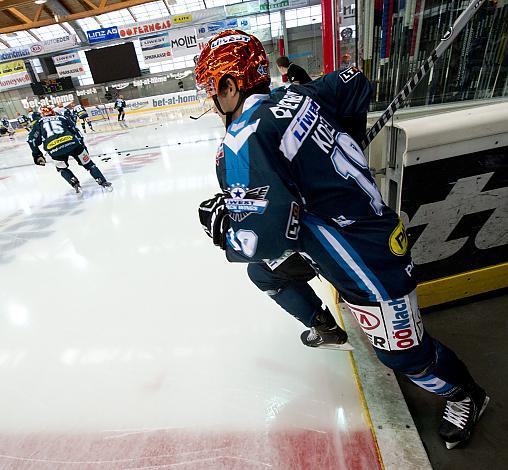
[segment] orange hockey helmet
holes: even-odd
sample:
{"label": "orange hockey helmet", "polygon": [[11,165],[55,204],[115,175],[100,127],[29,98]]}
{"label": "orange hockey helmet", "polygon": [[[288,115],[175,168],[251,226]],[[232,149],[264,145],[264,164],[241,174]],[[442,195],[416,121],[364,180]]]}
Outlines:
{"label": "orange hockey helmet", "polygon": [[226,75],[232,76],[236,81],[239,90],[244,92],[256,86],[264,84],[268,86],[270,82],[269,65],[266,53],[260,41],[254,36],[239,30],[229,29],[219,33],[208,41],[200,55],[195,68],[196,80],[199,87],[205,88],[209,97],[216,95],[219,88],[219,81]]}
{"label": "orange hockey helmet", "polygon": [[48,116],[54,116],[55,114],[55,113],[52,107],[48,106],[43,106],[40,108],[40,112],[43,117]]}

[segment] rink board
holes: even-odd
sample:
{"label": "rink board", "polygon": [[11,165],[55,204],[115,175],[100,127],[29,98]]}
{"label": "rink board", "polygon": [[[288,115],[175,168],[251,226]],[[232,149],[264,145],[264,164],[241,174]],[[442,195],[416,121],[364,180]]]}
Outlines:
{"label": "rink board", "polygon": [[399,192],[396,198],[391,193],[387,199],[397,200],[397,209],[404,220],[415,266],[412,271],[419,283],[418,292],[421,307],[427,307],[508,287],[508,104],[502,103],[400,122],[396,124],[397,155],[393,170],[386,173],[397,186]]}

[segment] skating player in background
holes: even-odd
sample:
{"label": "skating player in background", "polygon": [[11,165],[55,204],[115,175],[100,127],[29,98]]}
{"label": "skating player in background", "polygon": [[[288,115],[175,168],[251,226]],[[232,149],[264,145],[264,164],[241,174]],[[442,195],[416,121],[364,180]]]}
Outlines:
{"label": "skating player in background", "polygon": [[30,130],[29,125],[30,127],[30,122],[28,116],[20,113],[21,112],[17,112],[16,115],[16,119],[20,128],[25,129],[28,131]]}
{"label": "skating player in background", "polygon": [[94,131],[91,121],[88,114],[86,110],[81,104],[82,103],[77,103],[79,104],[73,106],[72,112],[74,120],[76,123],[78,118],[81,122],[81,125],[84,133],[85,132],[86,134],[86,128],[85,124],[87,124],[92,131]]}
{"label": "skating player in background", "polygon": [[14,140],[14,137],[15,131],[12,126],[8,118],[4,117],[0,119],[0,135],[8,135],[10,140]]}
{"label": "skating player in background", "polygon": [[[225,116],[227,132],[216,158],[218,180],[223,192],[200,204],[200,221],[215,244],[224,250],[228,261],[251,263],[280,259],[285,253],[298,252],[313,264],[319,274],[335,286],[357,318],[370,316],[379,319],[379,326],[369,329],[365,322],[360,322],[380,361],[421,387],[447,399],[439,431],[448,448],[467,442],[489,399],[454,352],[432,337],[424,329],[418,307],[410,253],[404,227],[397,214],[384,204],[359,146],[340,124],[335,110],[342,105],[343,84],[353,80],[359,71],[354,68],[328,74],[306,87],[293,85],[282,95],[272,98],[268,95],[270,82],[267,57],[262,45],[254,36],[235,30],[226,30],[211,39],[203,49],[196,66],[197,84],[206,88],[219,112]],[[302,336],[302,341],[311,345],[317,336],[327,335],[326,329],[318,322]],[[313,304],[308,291],[302,291],[300,301],[307,304]]]}
{"label": "skating player in background", "polygon": [[120,95],[115,101],[114,107],[118,112],[118,121],[124,121],[125,119],[125,111],[126,103],[124,99],[123,100],[123,95]]}
{"label": "skating player in background", "polygon": [[63,116],[69,119],[72,119],[72,113],[66,106],[65,107],[61,101],[54,109],[55,115],[62,116]]}
{"label": "skating player in background", "polygon": [[34,111],[31,107],[27,109],[27,116],[29,120],[29,126],[31,130],[35,124],[42,116],[39,111],[35,110]]}
{"label": "skating player in background", "polygon": [[52,108],[48,107],[41,107],[42,118],[37,121],[31,131],[28,137],[28,142],[31,148],[34,161],[36,165],[45,165],[46,161],[39,147],[41,145],[55,162],[56,169],[67,182],[75,189],[76,193],[81,193],[81,187],[78,179],[69,168],[68,160],[71,156],[82,166],[88,171],[100,186],[109,191],[112,191],[112,185],[106,179],[100,170],[92,161],[84,144],[82,136],[73,121],[63,116],[57,116]]}

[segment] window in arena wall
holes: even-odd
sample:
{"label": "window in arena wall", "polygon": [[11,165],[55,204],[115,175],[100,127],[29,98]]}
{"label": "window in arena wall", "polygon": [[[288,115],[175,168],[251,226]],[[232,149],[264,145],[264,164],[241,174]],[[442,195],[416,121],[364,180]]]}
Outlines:
{"label": "window in arena wall", "polygon": [[167,17],[169,13],[163,1],[158,1],[150,3],[144,4],[131,7],[129,9],[134,16],[137,21],[140,22]]}
{"label": "window in arena wall", "polygon": [[68,35],[67,31],[59,24],[54,24],[56,25],[52,25],[39,28],[33,31],[39,37],[43,40],[47,40],[55,38],[62,37]]}
{"label": "window in arena wall", "polygon": [[101,26],[98,22],[94,17],[90,17],[88,18],[80,19],[76,20],[79,25],[83,31],[87,31],[94,30],[101,28]]}
{"label": "window in arena wall", "polygon": [[17,31],[19,32],[5,34],[5,39],[11,47],[26,46],[34,43],[38,41],[26,31]]}
{"label": "window in arena wall", "polygon": [[[172,14],[178,14],[185,13],[193,11],[201,10],[205,8],[211,6],[208,0],[206,2],[206,7],[201,0],[176,0],[176,4],[170,5],[170,9]],[[237,1],[233,2],[237,4]]]}
{"label": "window in arena wall", "polygon": [[101,15],[97,15],[97,20],[101,23],[103,27],[114,26],[121,26],[131,24],[133,23],[133,19],[130,13],[125,9],[121,10],[118,10],[110,13],[106,13]]}

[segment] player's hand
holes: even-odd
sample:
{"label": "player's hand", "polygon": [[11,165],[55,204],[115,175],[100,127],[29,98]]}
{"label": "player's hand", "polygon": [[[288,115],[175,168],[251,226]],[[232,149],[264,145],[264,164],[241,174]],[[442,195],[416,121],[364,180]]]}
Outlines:
{"label": "player's hand", "polygon": [[41,156],[34,157],[34,161],[36,165],[45,166],[46,162],[46,158],[45,160],[44,156],[40,155]]}
{"label": "player's hand", "polygon": [[225,195],[219,193],[212,198],[201,203],[198,209],[199,218],[204,230],[206,234],[212,238],[214,244],[222,249],[225,249],[226,243],[226,234],[229,227],[229,223],[230,219],[225,204]]}

